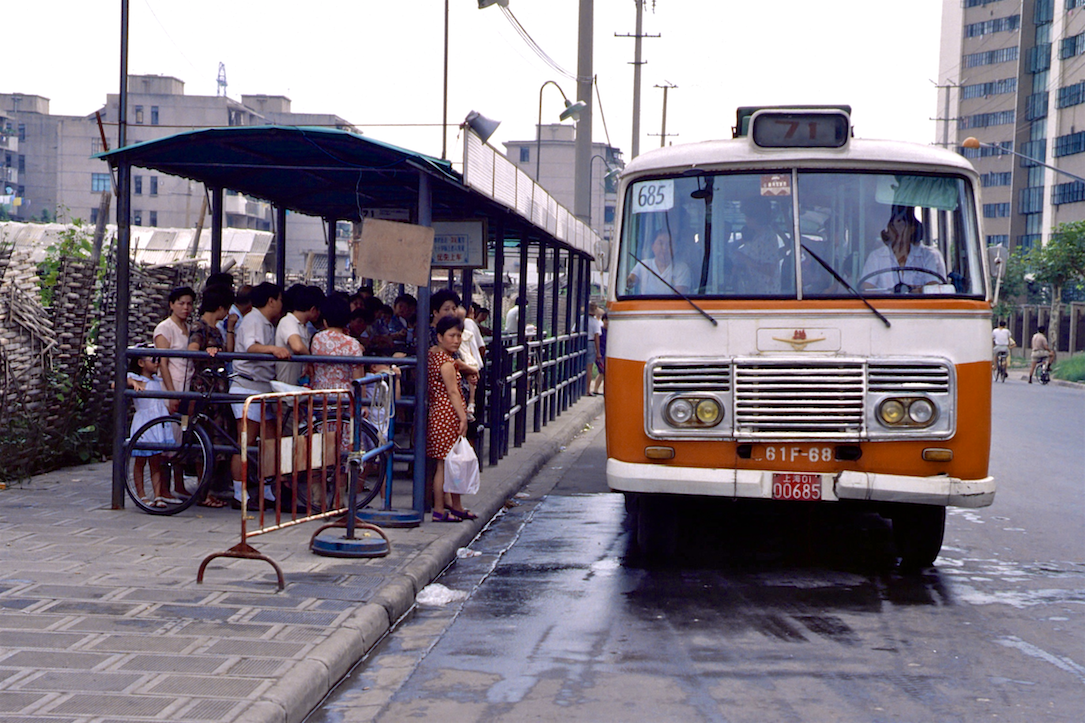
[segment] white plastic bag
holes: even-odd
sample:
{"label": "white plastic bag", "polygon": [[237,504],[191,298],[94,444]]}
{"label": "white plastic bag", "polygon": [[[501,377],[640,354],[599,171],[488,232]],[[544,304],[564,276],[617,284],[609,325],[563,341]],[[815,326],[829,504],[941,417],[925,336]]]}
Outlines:
{"label": "white plastic bag", "polygon": [[465,494],[470,495],[478,492],[480,481],[480,473],[478,460],[473,448],[465,437],[461,436],[444,460],[444,491],[453,494]]}

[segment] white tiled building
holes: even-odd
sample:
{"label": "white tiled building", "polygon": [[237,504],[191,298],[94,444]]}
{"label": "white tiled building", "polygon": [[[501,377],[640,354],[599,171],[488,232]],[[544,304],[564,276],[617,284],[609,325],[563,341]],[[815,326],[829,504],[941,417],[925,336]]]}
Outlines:
{"label": "white tiled building", "polygon": [[[94,112],[86,116],[61,116],[49,114],[49,99],[34,95],[0,93],[0,177],[13,176],[5,183],[0,183],[0,205],[13,220],[96,220],[102,192],[113,187],[108,164],[92,157],[103,150],[102,131],[110,148],[116,147],[119,94],[109,94],[100,110],[102,130]],[[264,125],[314,125],[353,130],[347,121],[333,114],[292,113],[289,98],[271,95],[243,95],[239,101],[223,96],[185,96],[183,81],[169,76],[130,75],[127,114],[129,144],[208,127]],[[186,229],[196,227],[206,194],[202,184],[134,167],[132,171],[131,219],[134,226]],[[326,254],[326,235],[322,220],[290,213],[287,220],[288,270],[303,271],[310,251]],[[226,191],[224,198],[224,227],[272,232],[275,212],[268,203]],[[210,229],[210,214],[203,222]],[[5,187],[11,187],[13,193],[5,194]],[[110,221],[117,207],[114,200]]]}
{"label": "white tiled building", "polygon": [[963,149],[960,144],[970,136],[1017,152],[1079,176],[1085,176],[1085,0],[944,0],[937,114],[940,121],[935,142],[956,149],[970,159],[982,176],[982,197],[985,233],[989,245],[1030,246],[1046,242],[1052,228],[1063,222],[1085,219],[1085,183],[993,148]]}

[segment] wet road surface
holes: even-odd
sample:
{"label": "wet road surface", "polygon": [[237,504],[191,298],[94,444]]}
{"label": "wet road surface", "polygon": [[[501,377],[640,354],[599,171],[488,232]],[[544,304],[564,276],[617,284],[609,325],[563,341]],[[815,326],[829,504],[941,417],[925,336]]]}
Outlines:
{"label": "wet road surface", "polygon": [[646,567],[631,548],[621,496],[605,493],[602,421],[570,445],[526,490],[528,496],[496,520],[470,547],[480,555],[461,559],[439,581],[450,592],[468,599],[419,607],[311,718],[311,722],[397,720],[432,716],[445,721],[620,721],[645,719],[703,721],[1082,721],[1085,715],[1085,505],[1082,500],[1085,393],[1009,383],[996,388],[992,466],[1001,486],[993,508],[950,511],[942,554],[935,568],[921,575],[902,575],[893,568],[890,526],[877,516],[853,514],[842,508],[792,509],[735,503],[703,504],[687,510],[690,520],[679,563],[665,567]]}

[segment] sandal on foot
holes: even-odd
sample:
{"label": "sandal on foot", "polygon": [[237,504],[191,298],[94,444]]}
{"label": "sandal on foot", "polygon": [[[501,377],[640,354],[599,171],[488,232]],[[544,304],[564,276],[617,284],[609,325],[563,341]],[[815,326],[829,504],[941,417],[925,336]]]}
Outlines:
{"label": "sandal on foot", "polygon": [[209,496],[197,504],[200,506],[210,508],[225,508],[229,503],[225,500]]}
{"label": "sandal on foot", "polygon": [[453,508],[449,508],[448,513],[461,520],[474,520],[478,519],[478,516],[468,510],[458,510]]}
{"label": "sandal on foot", "polygon": [[432,522],[441,522],[456,523],[461,522],[461,519],[451,514],[451,509],[443,513],[439,513],[435,511],[432,514]]}
{"label": "sandal on foot", "polygon": [[150,506],[155,508],[162,509],[166,508],[169,506],[166,500],[162,497],[156,497],[150,505]]}

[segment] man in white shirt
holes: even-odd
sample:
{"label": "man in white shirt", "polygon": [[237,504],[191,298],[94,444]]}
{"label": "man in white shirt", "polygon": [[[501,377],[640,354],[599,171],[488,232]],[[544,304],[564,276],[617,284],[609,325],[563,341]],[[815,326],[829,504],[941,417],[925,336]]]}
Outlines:
{"label": "man in white shirt", "polygon": [[999,325],[992,333],[992,339],[995,353],[1003,352],[1008,353],[1010,348],[1014,343],[1011,333],[1007,327],[1007,322],[1004,320],[1000,320]]}
{"label": "man in white shirt", "polygon": [[[235,330],[236,337],[235,351],[256,354],[272,354],[276,359],[285,360],[291,358],[289,349],[274,345],[275,330],[274,322],[278,320],[282,310],[282,293],[278,285],[265,281],[254,288],[251,296],[254,308],[241,321]],[[270,383],[275,377],[275,362],[270,360],[236,360],[233,367],[238,377],[231,384],[230,393],[250,396],[272,391]],[[250,445],[255,444],[261,432],[261,423],[267,426],[270,434],[270,426],[275,421],[269,405],[266,415],[261,419],[261,405],[255,404],[250,405],[246,419],[243,403],[231,404],[238,427],[238,440],[246,433]],[[231,463],[236,500],[241,500],[242,468],[240,455],[235,455]]]}
{"label": "man in white shirt", "polygon": [[[298,284],[283,293],[285,307],[288,311],[282,316],[277,326],[274,341],[275,346],[289,349],[292,354],[309,354],[309,344],[311,337],[308,325],[319,317],[319,306],[321,299],[316,298],[316,294],[306,286]],[[298,362],[279,361],[275,363],[277,381],[297,385],[306,365]]]}
{"label": "man in white shirt", "polygon": [[520,312],[521,308],[527,309],[527,302],[523,297],[519,296],[515,299],[515,303],[506,314],[505,320],[504,331],[505,335],[517,335],[518,333]]}

